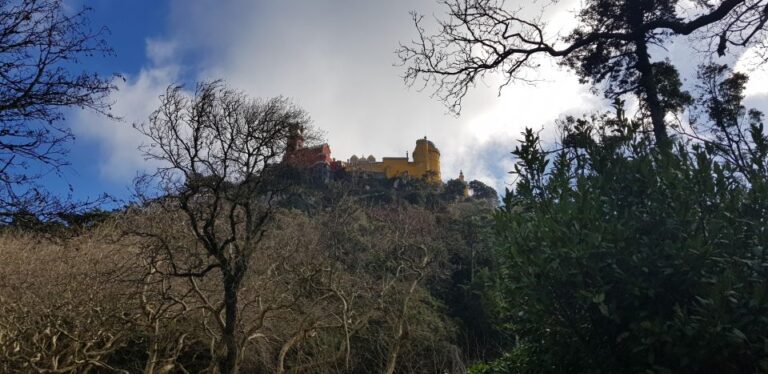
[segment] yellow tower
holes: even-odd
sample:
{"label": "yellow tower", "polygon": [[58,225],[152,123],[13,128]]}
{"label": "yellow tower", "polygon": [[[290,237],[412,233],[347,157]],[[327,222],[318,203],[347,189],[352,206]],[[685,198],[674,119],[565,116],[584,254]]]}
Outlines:
{"label": "yellow tower", "polygon": [[413,152],[413,163],[415,167],[415,176],[419,177],[425,175],[432,181],[441,181],[440,158],[440,152],[431,141],[430,141],[425,137],[422,139],[417,140],[415,148]]}

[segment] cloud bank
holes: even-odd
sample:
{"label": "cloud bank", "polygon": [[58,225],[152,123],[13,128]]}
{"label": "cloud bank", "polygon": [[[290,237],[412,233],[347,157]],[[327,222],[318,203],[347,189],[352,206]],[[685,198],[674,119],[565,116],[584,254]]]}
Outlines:
{"label": "cloud bank", "polygon": [[[552,132],[551,122],[565,114],[581,114],[604,106],[605,102],[592,94],[571,74],[550,63],[544,63],[537,74],[541,82],[534,86],[516,85],[506,87],[499,96],[494,78],[480,82],[467,98],[461,118],[448,115],[445,108],[428,94],[405,87],[401,78],[402,68],[393,65],[398,43],[410,41],[415,32],[408,13],[412,10],[440,17],[442,10],[433,0],[407,0],[373,1],[339,0],[330,1],[296,0],[273,2],[242,0],[171,0],[167,34],[147,40],[147,66],[136,77],[129,77],[116,97],[118,115],[124,115],[127,122],[143,122],[157,103],[157,97],[167,85],[180,79],[191,80],[224,79],[232,86],[258,98],[283,95],[291,98],[310,113],[316,126],[324,131],[337,159],[346,159],[352,155],[399,156],[412,150],[416,139],[427,135],[442,151],[444,179],[455,177],[462,169],[468,179],[480,179],[502,191],[510,180],[508,173],[513,162],[510,153],[524,127],[545,128],[545,137]],[[104,178],[125,182],[139,169],[145,166],[136,148],[140,140],[130,127],[96,126],[97,119],[83,115],[77,131],[102,144]],[[546,21],[565,33],[573,22],[573,8],[579,4],[578,0],[561,1],[548,12]],[[766,85],[757,83],[752,89],[763,94]]]}

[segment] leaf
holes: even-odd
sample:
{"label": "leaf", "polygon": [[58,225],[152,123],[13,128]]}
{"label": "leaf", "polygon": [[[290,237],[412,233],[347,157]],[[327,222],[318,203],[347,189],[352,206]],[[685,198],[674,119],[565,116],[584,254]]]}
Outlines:
{"label": "leaf", "polygon": [[747,336],[740,330],[736,328],[733,328],[731,332],[732,335],[745,342],[749,341],[748,340]]}
{"label": "leaf", "polygon": [[603,292],[599,292],[601,293],[595,294],[593,295],[592,299],[594,303],[602,304],[604,302],[605,298],[605,293]]}
{"label": "leaf", "polygon": [[610,317],[610,315],[608,307],[604,304],[599,304],[599,309],[602,314],[607,317]]}

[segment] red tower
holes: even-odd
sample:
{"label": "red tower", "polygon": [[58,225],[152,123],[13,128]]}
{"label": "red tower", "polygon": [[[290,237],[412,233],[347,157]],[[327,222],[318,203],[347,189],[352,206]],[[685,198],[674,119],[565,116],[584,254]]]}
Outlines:
{"label": "red tower", "polygon": [[298,167],[312,167],[322,163],[331,167],[334,162],[331,156],[331,151],[328,144],[324,144],[311,147],[305,147],[304,128],[300,124],[295,124],[290,126],[290,132],[287,140],[286,151],[283,158],[283,162]]}

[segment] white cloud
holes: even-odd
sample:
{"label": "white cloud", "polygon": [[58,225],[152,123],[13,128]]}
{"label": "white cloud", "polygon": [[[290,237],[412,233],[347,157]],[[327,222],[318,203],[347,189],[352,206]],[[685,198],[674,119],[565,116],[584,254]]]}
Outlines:
{"label": "white cloud", "polygon": [[[499,98],[493,76],[473,90],[467,98],[462,116],[458,118],[447,114],[447,110],[429,94],[405,87],[401,78],[402,69],[392,65],[397,60],[393,52],[400,42],[411,40],[415,32],[408,13],[412,8],[426,15],[443,13],[434,0],[371,2],[347,1],[320,2],[309,0],[268,3],[234,0],[223,1],[201,0],[191,5],[187,1],[177,0],[173,3],[173,39],[191,54],[203,58],[199,79],[221,78],[255,96],[287,95],[312,114],[316,125],[325,131],[335,156],[341,160],[360,153],[382,156],[403,155],[413,149],[415,140],[426,135],[442,150],[444,178],[453,178],[462,168],[468,178],[482,178],[498,186],[507,176],[494,167],[482,169],[472,153],[499,137],[511,140],[505,146],[507,154],[516,145],[512,141],[524,127],[540,127],[551,122],[565,112],[588,110],[595,106],[595,101],[571,74],[548,63],[537,73],[542,82],[536,86],[514,85],[505,88]],[[550,20],[562,34],[573,25],[573,8],[579,0],[562,1],[552,10]],[[222,25],[213,29],[208,25]]]}
{"label": "white cloud", "polygon": [[[548,63],[537,73],[542,82],[536,86],[510,85],[498,95],[496,78],[490,77],[470,93],[465,102],[463,115],[458,118],[448,114],[444,106],[427,93],[407,88],[400,77],[403,69],[393,66],[396,58],[393,52],[400,42],[411,40],[414,30],[408,12],[413,9],[426,14],[440,14],[443,10],[432,0],[398,0],[383,2],[365,2],[342,0],[331,2],[307,0],[268,3],[243,0],[201,0],[194,2],[172,0],[169,32],[160,38],[147,39],[146,54],[149,66],[121,86],[115,97],[115,114],[124,117],[124,123],[116,124],[92,114],[81,113],[74,128],[79,138],[100,144],[102,154],[100,168],[103,176],[113,182],[129,182],[137,170],[148,167],[136,148],[143,139],[129,124],[145,121],[166,86],[179,78],[179,66],[193,70],[196,79],[225,79],[229,84],[254,96],[284,95],[292,98],[312,115],[316,125],[325,131],[336,158],[343,159],[362,153],[383,156],[402,155],[413,150],[415,140],[426,135],[442,149],[444,178],[454,178],[462,168],[468,179],[480,179],[497,187],[504,186],[511,161],[508,155],[523,127],[540,127],[551,122],[564,112],[587,110],[595,105],[590,96],[572,75]],[[562,34],[572,27],[574,0],[560,2],[551,10],[549,20]],[[490,149],[503,151],[487,155]]]}
{"label": "white cloud", "polygon": [[758,96],[768,94],[768,69],[764,69],[764,62],[766,58],[765,53],[761,53],[758,48],[753,47],[747,50],[738,60],[734,66],[735,70],[749,74],[749,80],[745,89],[745,96]]}
{"label": "white cloud", "polygon": [[[413,39],[414,31],[408,12],[413,9],[428,15],[442,16],[443,11],[434,0],[410,0],[372,1],[337,0],[333,1],[299,0],[268,2],[245,0],[171,0],[168,32],[160,38],[147,40],[147,57],[150,66],[123,85],[117,96],[117,114],[126,116],[127,122],[143,121],[157,104],[157,96],[179,77],[178,65],[192,71],[194,79],[225,79],[232,86],[258,97],[284,95],[292,98],[312,115],[317,126],[324,130],[336,157],[342,159],[361,153],[383,156],[402,155],[413,149],[415,140],[426,135],[438,145],[443,155],[443,174],[445,179],[455,177],[462,168],[468,179],[480,179],[501,189],[510,181],[506,172],[511,169],[513,160],[509,154],[524,127],[546,128],[542,135],[545,139],[552,136],[554,120],[566,113],[579,115],[602,107],[606,102],[594,96],[573,75],[549,61],[544,61],[535,76],[542,81],[536,85],[511,85],[497,95],[497,78],[491,77],[471,91],[465,102],[462,116],[457,118],[447,114],[446,109],[429,94],[405,87],[401,78],[402,69],[393,65],[398,44]],[[104,176],[119,181],[131,177],[145,164],[135,147],[141,140],[129,125],[103,124],[104,120],[83,114],[78,133],[101,143],[106,154],[102,168]],[[574,10],[582,3],[578,0],[559,1],[545,15],[553,33],[566,34],[575,24]],[[750,94],[767,93],[768,74],[754,75],[748,89]],[[690,61],[690,50],[676,43],[671,50],[683,60],[685,72],[694,71],[696,61]]]}
{"label": "white cloud", "polygon": [[[115,116],[120,117],[120,121],[111,120],[99,114],[81,110],[71,122],[74,133],[82,141],[97,144],[100,151],[100,156],[93,155],[98,164],[101,176],[111,182],[128,184],[137,173],[149,167],[138,148],[144,141],[143,135],[139,134],[131,125],[146,122],[151,112],[156,109],[159,102],[158,98],[170,84],[175,83],[179,75],[179,68],[174,65],[144,67],[136,77],[125,77],[125,81],[119,78],[116,82],[119,89],[113,96],[114,104],[112,112]],[[168,55],[163,51],[168,45],[148,41],[147,52],[156,61],[163,61]]]}
{"label": "white cloud", "polygon": [[178,56],[178,45],[175,41],[163,39],[150,38],[146,40],[146,51],[147,57],[151,62],[152,66],[163,66],[173,62]]}

